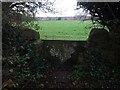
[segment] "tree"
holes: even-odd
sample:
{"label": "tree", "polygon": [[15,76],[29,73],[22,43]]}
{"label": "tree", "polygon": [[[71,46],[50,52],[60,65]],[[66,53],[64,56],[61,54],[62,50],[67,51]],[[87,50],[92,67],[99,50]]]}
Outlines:
{"label": "tree", "polygon": [[54,12],[55,14],[55,9],[53,7],[54,2],[50,2],[49,0],[41,0],[41,2],[2,2],[2,12],[3,24],[5,23],[9,23],[14,21],[17,22],[19,21],[20,22],[24,20],[28,20],[34,18],[36,13],[37,13],[38,9],[40,9],[42,11],[47,13],[48,12]]}
{"label": "tree", "polygon": [[91,15],[94,17],[99,17],[100,18],[99,22],[104,25],[106,25],[111,31],[113,28],[113,24],[116,28],[117,27],[120,25],[120,2],[77,2],[77,5],[80,7],[78,9],[82,7],[83,8],[85,9],[83,10],[89,10]]}

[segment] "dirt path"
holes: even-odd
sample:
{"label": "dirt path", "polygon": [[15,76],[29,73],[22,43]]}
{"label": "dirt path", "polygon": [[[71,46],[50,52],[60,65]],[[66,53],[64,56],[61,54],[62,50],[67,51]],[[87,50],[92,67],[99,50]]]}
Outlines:
{"label": "dirt path", "polygon": [[69,88],[73,87],[71,76],[72,74],[72,68],[64,63],[62,64],[56,65],[56,66],[51,72],[48,77],[49,83],[47,87],[50,88]]}
{"label": "dirt path", "polygon": [[[46,75],[46,77],[47,77],[45,81],[47,81],[47,83],[46,87],[49,88],[75,88],[75,86],[73,84],[72,78],[73,68],[73,64],[77,63],[75,62],[78,58],[79,51],[80,52],[85,51],[83,50],[84,46],[85,44],[86,46],[86,41],[57,41],[53,40],[55,41],[44,41],[44,45],[42,46],[48,46],[43,50],[49,50],[45,52],[47,52],[47,54],[45,54],[45,57],[48,56],[47,59],[51,60],[52,63],[54,67],[53,69],[48,71]],[[53,58],[53,59],[47,55],[53,55],[51,56],[55,57],[57,58]],[[54,63],[55,61],[57,63]],[[56,60],[57,59],[59,60]]]}

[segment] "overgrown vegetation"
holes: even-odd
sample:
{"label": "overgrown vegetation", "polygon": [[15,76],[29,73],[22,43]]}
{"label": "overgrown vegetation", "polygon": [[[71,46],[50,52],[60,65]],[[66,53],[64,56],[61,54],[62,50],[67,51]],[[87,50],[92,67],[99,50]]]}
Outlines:
{"label": "overgrown vegetation", "polygon": [[120,43],[119,38],[120,40],[120,30],[119,32],[120,26],[120,15],[119,17],[120,9],[120,2],[100,2],[102,3],[94,2],[78,2],[78,6],[85,8],[85,9],[90,11],[90,12],[94,19],[94,17],[99,17],[98,23],[99,21],[102,25],[106,25],[109,29],[109,32],[110,38],[106,48],[104,49],[97,48],[93,48],[92,52],[90,49],[91,54],[89,55],[92,56],[88,59],[90,59],[89,65],[90,64],[91,77],[95,79],[96,77],[96,80],[92,83],[96,82],[96,86],[90,86],[92,87],[111,88],[119,88],[119,83],[120,85],[119,79],[120,77],[118,76],[119,72],[118,70],[119,68],[119,59]]}
{"label": "overgrown vegetation", "polygon": [[36,31],[38,31],[42,28],[40,24],[39,26],[38,22],[37,24],[35,20],[30,20],[32,21],[24,21],[19,24],[18,24],[15,22],[12,23],[11,26],[16,27],[25,28],[32,29]]}
{"label": "overgrown vegetation", "polygon": [[78,81],[85,80],[87,77],[87,71],[86,73],[85,68],[84,68],[79,65],[75,65],[77,66],[74,66],[73,79],[75,82],[80,82]]}
{"label": "overgrown vegetation", "polygon": [[[7,2],[3,2],[2,4],[3,8],[2,12],[3,16],[2,23],[3,32],[2,30],[3,35],[2,39],[3,51],[3,58],[2,62],[3,70],[2,78],[3,84],[2,86],[3,90],[9,89],[22,88],[40,88],[44,87],[45,80],[44,79],[44,75],[50,66],[50,65],[46,59],[45,58],[44,53],[42,49],[42,41],[38,40],[40,39],[36,40],[32,39],[33,37],[26,39],[21,35],[20,30],[22,30],[24,31],[25,29],[30,30],[37,30],[38,26],[32,22],[33,23],[29,22],[34,20],[33,19],[32,15],[28,15],[31,13],[29,12],[24,12],[25,10],[21,10],[25,8],[25,7],[29,9],[27,10],[33,10],[31,11],[34,15],[34,12],[33,11],[36,10],[36,6],[39,6],[43,8],[44,9],[40,3],[29,3],[21,2],[17,3]],[[19,10],[13,10],[13,9],[15,7]],[[48,3],[47,4],[43,4],[45,8]],[[30,5],[33,4],[33,7]],[[22,11],[22,15],[20,12]],[[26,34],[28,34],[27,32]],[[34,10],[33,9],[34,7]]]}
{"label": "overgrown vegetation", "polygon": [[[11,5],[11,1],[10,3],[3,3],[3,25],[3,35],[2,39],[3,49],[3,58],[2,62],[3,70],[2,78],[3,84],[3,90],[6,89],[13,89],[20,88],[24,89],[29,88],[45,88],[47,84],[51,84],[52,83],[48,83],[48,77],[53,66],[51,65],[56,65],[56,60],[57,62],[58,58],[51,56],[49,51],[50,47],[46,44],[43,42],[39,40],[30,40],[24,39],[21,35],[18,30],[20,29],[24,30],[24,28],[40,30],[40,33],[44,33],[42,31],[43,28],[36,23],[37,22],[33,23],[31,19],[30,21],[32,22],[26,22],[20,21],[20,23],[13,20],[16,20],[12,18],[14,15],[12,11],[12,7],[21,5],[25,7],[26,7],[26,3],[16,3],[9,7]],[[84,48],[79,47],[79,44],[75,54],[71,59],[76,60],[80,60],[80,63],[73,65],[73,72],[71,72],[73,76],[70,78],[72,78],[74,87],[87,88],[119,88],[120,82],[120,65],[119,67],[120,61],[119,62],[120,54],[119,55],[120,48],[120,40],[119,42],[120,36],[119,27],[119,22],[117,24],[116,21],[112,20],[112,26],[108,25],[110,38],[109,42],[107,42],[107,47],[105,48],[100,48],[100,42],[98,45],[99,47],[94,47],[96,46],[90,47],[88,45]],[[110,18],[113,16],[109,13],[111,17],[107,18],[106,16],[110,16],[108,14],[101,10],[97,12],[99,17],[101,17],[101,21],[103,25],[107,25],[105,23],[110,20]],[[90,8],[93,16],[94,16],[96,12],[92,12],[92,10],[97,10],[95,7],[99,6],[104,7],[101,5],[107,5],[104,3],[92,3],[91,5],[85,4],[82,6],[86,5],[89,10]],[[108,3],[108,7],[112,5],[113,9],[116,8],[115,10],[119,9],[119,3]],[[43,5],[40,3],[33,3],[35,7],[31,7],[30,10],[33,8],[35,11],[36,5]],[[14,12],[18,15],[18,17],[21,15],[19,9],[18,12]],[[119,16],[116,12],[115,16],[118,20],[119,21]],[[104,18],[103,18],[98,14],[102,14],[100,12],[104,12],[103,14]],[[48,28],[54,29],[52,28],[53,24],[51,23],[52,25]],[[74,34],[72,31],[70,33],[76,35],[78,32]],[[80,27],[77,28],[79,32]],[[75,25],[75,30],[77,26]],[[67,32],[65,29],[63,31]],[[52,32],[51,30],[51,33],[49,32],[50,35]],[[47,8],[48,10],[51,8]],[[85,42],[88,44],[90,43]],[[59,70],[58,68],[56,71]],[[42,21],[41,24],[42,26]]]}
{"label": "overgrown vegetation", "polygon": [[[3,33],[4,37],[3,38],[3,76],[3,88],[16,88],[37,87],[43,87],[44,80],[44,74],[46,71],[50,66],[44,57],[44,52],[42,50],[42,42],[40,41],[32,41],[24,40],[23,37],[19,36],[18,37],[19,33],[16,28],[7,26],[2,29],[4,30]],[[32,83],[37,83],[33,85]],[[42,85],[42,86],[39,85],[43,84]],[[9,30],[9,34],[8,32]]]}
{"label": "overgrown vegetation", "polygon": [[74,66],[73,75],[72,77],[73,83],[76,87],[87,88],[119,88],[120,80],[119,71],[120,73],[119,68],[120,68],[119,65],[116,65],[112,62],[111,61],[109,57],[108,59],[109,55],[106,55],[104,50],[99,48],[95,48],[93,49],[88,49],[86,53],[88,56],[89,57],[84,57],[84,60],[79,64]]}

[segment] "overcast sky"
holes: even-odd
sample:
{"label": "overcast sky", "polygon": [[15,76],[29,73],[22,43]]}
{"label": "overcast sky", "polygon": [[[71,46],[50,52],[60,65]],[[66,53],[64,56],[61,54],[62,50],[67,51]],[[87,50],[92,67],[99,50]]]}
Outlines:
{"label": "overcast sky", "polygon": [[60,13],[52,14],[54,13],[46,13],[39,11],[36,15],[36,17],[62,17],[69,16],[73,16],[77,15],[81,13],[81,14],[85,14],[81,11],[84,9],[76,10],[75,10],[77,6],[77,0],[56,0],[54,4],[55,9]]}

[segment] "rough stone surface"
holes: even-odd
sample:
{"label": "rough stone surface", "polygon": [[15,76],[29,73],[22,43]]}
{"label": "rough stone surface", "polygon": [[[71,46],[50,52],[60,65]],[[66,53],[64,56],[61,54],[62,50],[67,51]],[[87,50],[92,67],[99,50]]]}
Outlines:
{"label": "rough stone surface", "polygon": [[22,29],[24,30],[19,30],[21,36],[26,40],[39,40],[40,38],[39,32],[34,31],[36,30],[28,29]]}
{"label": "rough stone surface", "polygon": [[107,44],[108,46],[109,40],[109,32],[107,30],[103,29],[93,28],[90,33],[89,36],[88,41],[88,45],[92,47],[102,47],[100,48],[105,47],[106,47]]}
{"label": "rough stone surface", "polygon": [[52,41],[48,42],[48,47],[51,47],[49,53],[50,51],[51,56],[54,56],[59,58],[61,62],[65,62],[67,59],[71,58],[71,54],[75,52],[75,47],[77,46],[76,42],[71,42],[57,41]]}

